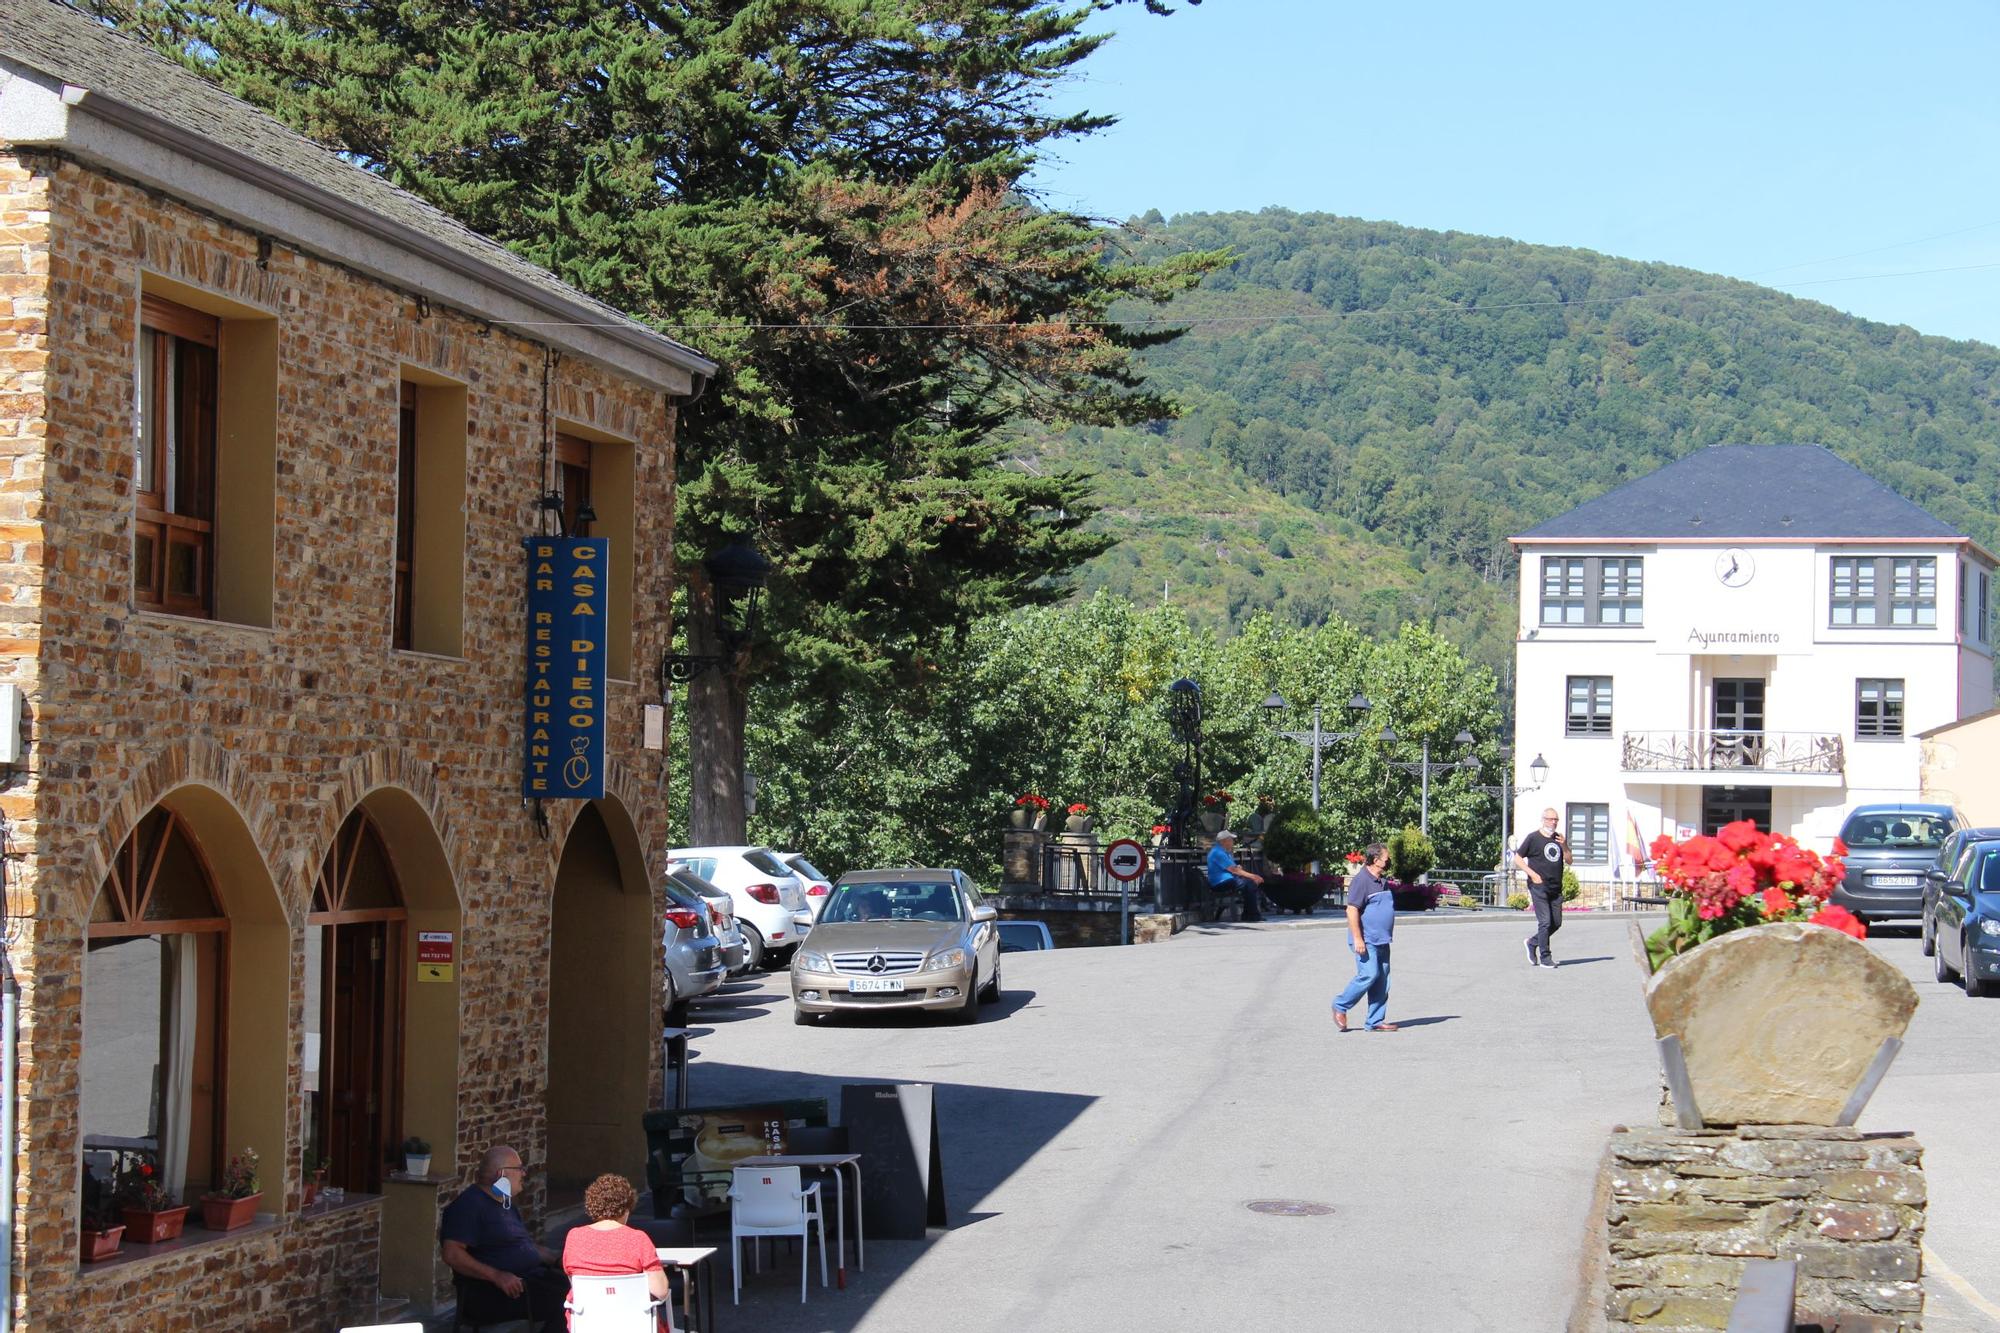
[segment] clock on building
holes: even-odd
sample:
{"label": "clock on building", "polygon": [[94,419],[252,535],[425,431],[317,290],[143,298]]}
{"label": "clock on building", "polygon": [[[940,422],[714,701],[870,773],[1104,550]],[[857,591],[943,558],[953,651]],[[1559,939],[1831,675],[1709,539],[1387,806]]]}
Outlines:
{"label": "clock on building", "polygon": [[1755,567],[1753,558],[1747,551],[1737,548],[1731,548],[1719,554],[1716,561],[1716,574],[1720,582],[1726,587],[1740,587],[1749,583],[1753,576]]}

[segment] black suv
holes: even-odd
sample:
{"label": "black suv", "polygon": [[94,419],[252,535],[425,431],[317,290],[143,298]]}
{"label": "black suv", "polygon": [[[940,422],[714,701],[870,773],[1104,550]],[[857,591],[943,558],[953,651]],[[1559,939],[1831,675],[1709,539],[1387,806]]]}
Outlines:
{"label": "black suv", "polygon": [[1845,877],[1832,900],[1868,921],[1896,917],[1920,918],[1923,912],[1927,878],[1948,838],[1967,824],[1951,805],[1905,802],[1856,806],[1848,815],[1839,835],[1848,848]]}

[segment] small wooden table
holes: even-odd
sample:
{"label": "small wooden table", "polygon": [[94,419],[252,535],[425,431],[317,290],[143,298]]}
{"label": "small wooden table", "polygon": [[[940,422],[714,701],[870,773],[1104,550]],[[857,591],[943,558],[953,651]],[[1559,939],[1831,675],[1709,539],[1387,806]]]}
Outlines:
{"label": "small wooden table", "polygon": [[660,1247],[655,1250],[663,1265],[680,1269],[685,1273],[689,1284],[684,1294],[687,1314],[692,1321],[695,1310],[702,1310],[698,1326],[700,1333],[715,1333],[714,1294],[712,1262],[717,1251],[715,1247]]}
{"label": "small wooden table", "polygon": [[830,1154],[791,1154],[741,1158],[734,1164],[745,1168],[789,1166],[832,1170],[836,1185],[837,1242],[837,1265],[838,1287],[845,1289],[845,1212],[844,1203],[845,1187],[842,1169],[851,1169],[854,1174],[857,1203],[857,1269],[865,1272],[865,1241],[861,1207],[862,1191],[860,1169],[860,1153],[834,1153]]}

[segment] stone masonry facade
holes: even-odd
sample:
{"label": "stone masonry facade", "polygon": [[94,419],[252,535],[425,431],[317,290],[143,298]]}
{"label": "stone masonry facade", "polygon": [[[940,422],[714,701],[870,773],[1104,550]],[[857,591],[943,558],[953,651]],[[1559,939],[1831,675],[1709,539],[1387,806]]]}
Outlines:
{"label": "stone masonry facade", "polygon": [[[459,914],[456,1158],[433,1169],[463,1180],[485,1144],[504,1139],[542,1161],[552,890],[579,802],[552,802],[548,838],[539,836],[519,795],[524,624],[522,537],[535,532],[546,434],[566,422],[633,446],[635,682],[608,687],[608,800],[635,828],[645,883],[656,886],[666,847],[667,753],[640,748],[641,705],[660,701],[647,669],[667,648],[676,399],[670,393],[370,279],[49,151],[0,152],[0,673],[27,695],[26,755],[4,778],[9,952],[22,994],[16,1313],[24,1330],[195,1327],[216,1330],[334,1327],[333,1317],[372,1296],[378,1205],[326,1217],[300,1217],[305,930],[316,875],[334,834],[364,795],[393,787],[421,806],[448,863]],[[191,783],[221,796],[267,872],[290,944],[284,1095],[291,1130],[265,1150],[265,1208],[278,1227],[143,1265],[96,1272],[77,1263],[83,943],[93,901],[122,842],[160,798]],[[264,629],[133,609],[134,352],[142,271],[270,313],[278,331],[273,623]],[[463,652],[455,659],[390,650],[399,372],[406,365],[466,386],[468,413]]]}
{"label": "stone masonry facade", "polygon": [[1710,1330],[1726,1328],[1745,1262],[1753,1257],[1798,1261],[1798,1323],[1855,1333],[1890,1333],[1921,1328],[1921,1256],[1927,1200],[1920,1145],[1910,1135],[1807,1126],[1771,1126],[1723,1130],[1619,1129],[1612,1136],[1605,1165],[1609,1248],[1606,1326],[1614,1333],[1647,1330]]}

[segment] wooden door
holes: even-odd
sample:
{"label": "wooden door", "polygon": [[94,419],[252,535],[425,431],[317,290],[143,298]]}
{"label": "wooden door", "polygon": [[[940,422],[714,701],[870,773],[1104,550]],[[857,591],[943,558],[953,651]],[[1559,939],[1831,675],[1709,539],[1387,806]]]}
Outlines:
{"label": "wooden door", "polygon": [[329,1182],[357,1192],[379,1192],[385,1158],[391,1145],[385,1142],[392,1111],[388,1037],[394,1019],[390,980],[399,974],[394,966],[392,922],[372,921],[337,925],[330,929],[326,963],[327,1026],[323,1038],[326,1165]]}

